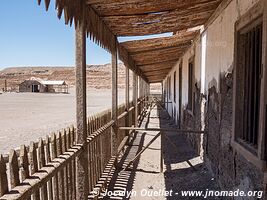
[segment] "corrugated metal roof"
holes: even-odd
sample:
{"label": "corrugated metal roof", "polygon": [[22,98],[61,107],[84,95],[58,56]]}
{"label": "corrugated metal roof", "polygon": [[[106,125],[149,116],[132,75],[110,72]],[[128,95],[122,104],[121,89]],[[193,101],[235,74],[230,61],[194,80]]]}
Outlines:
{"label": "corrugated metal roof", "polygon": [[66,85],[65,81],[63,81],[59,80],[61,81],[42,81],[40,82],[44,85]]}

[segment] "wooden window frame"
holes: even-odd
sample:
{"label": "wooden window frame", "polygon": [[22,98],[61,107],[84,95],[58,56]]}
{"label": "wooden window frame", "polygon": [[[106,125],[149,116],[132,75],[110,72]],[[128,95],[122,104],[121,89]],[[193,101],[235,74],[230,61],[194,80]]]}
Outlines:
{"label": "wooden window frame", "polygon": [[233,128],[232,135],[231,144],[234,149],[257,167],[262,170],[267,170],[266,165],[267,152],[266,145],[267,145],[266,130],[267,100],[267,65],[266,67],[267,61],[267,19],[267,2],[264,3],[264,0],[262,0],[257,3],[238,20],[235,25],[235,42],[234,61],[235,70],[236,68],[238,60],[237,55],[237,42],[239,31],[246,29],[253,23],[258,19],[262,18],[263,27],[262,40],[262,78],[261,83],[260,106],[259,121],[258,142],[258,146],[256,154],[252,152],[243,145],[236,141],[236,114],[237,110],[236,105],[238,96],[236,96],[237,92],[237,74],[234,69],[233,93],[233,123],[232,121]]}

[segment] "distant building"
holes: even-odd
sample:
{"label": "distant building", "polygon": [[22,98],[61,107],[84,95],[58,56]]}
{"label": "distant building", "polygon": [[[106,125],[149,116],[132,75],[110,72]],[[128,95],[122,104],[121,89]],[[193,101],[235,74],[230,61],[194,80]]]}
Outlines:
{"label": "distant building", "polygon": [[37,92],[44,93],[68,93],[68,86],[65,81],[54,81],[52,80],[46,81],[33,78],[31,78],[31,79],[23,81],[23,82],[19,84],[19,92],[30,92],[39,93]]}

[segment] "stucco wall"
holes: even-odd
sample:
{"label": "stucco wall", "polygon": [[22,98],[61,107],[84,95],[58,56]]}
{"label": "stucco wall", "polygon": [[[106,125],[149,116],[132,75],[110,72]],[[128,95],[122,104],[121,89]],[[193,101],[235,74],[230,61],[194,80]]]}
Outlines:
{"label": "stucco wall", "polygon": [[[183,62],[182,69],[182,84],[183,88],[182,97],[182,128],[204,129],[208,131],[208,136],[202,138],[191,135],[188,137],[196,149],[200,154],[204,150],[204,157],[207,165],[221,184],[222,188],[231,189],[239,188],[246,191],[251,190],[259,190],[263,189],[263,181],[264,173],[252,163],[244,158],[244,157],[232,148],[231,143],[232,131],[233,101],[233,69],[234,55],[235,25],[236,21],[258,2],[258,0],[232,0],[229,4],[215,20],[214,22],[207,27],[200,37],[173,68],[167,77],[171,76],[173,78],[174,71],[176,71],[177,84],[176,88],[177,100],[175,104],[171,99],[173,108],[174,104],[178,114],[179,80],[179,63]],[[186,110],[188,99],[188,65],[189,59],[194,56],[194,77],[196,85],[195,92],[195,114],[193,115]],[[202,51],[204,49],[202,45],[204,35],[206,35],[206,51],[204,55]],[[204,91],[200,94],[201,85],[203,85]],[[205,70],[205,77],[202,76],[202,70]],[[169,106],[167,111],[171,112],[171,106]],[[201,57],[206,54],[205,58]],[[165,79],[164,84],[167,84]],[[171,85],[173,86],[173,80]]]}

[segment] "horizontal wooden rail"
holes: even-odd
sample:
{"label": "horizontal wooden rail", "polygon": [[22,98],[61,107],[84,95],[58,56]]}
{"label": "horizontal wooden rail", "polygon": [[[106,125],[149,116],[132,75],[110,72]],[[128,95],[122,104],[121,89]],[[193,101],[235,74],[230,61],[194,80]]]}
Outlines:
{"label": "horizontal wooden rail", "polygon": [[129,108],[129,111],[126,111],[119,115],[117,119],[119,120],[125,117],[126,117],[126,115],[136,107],[132,106],[133,107]]}
{"label": "horizontal wooden rail", "polygon": [[192,130],[186,130],[174,129],[158,128],[147,128],[131,127],[119,127],[119,130],[128,130],[143,131],[159,131],[170,132],[185,133],[189,133],[204,134],[206,133],[206,131]]}
{"label": "horizontal wooden rail", "polygon": [[113,120],[109,122],[108,123],[97,130],[87,138],[87,142],[90,142],[95,138],[101,134],[101,133],[105,131],[109,128],[114,125],[115,121]]}

